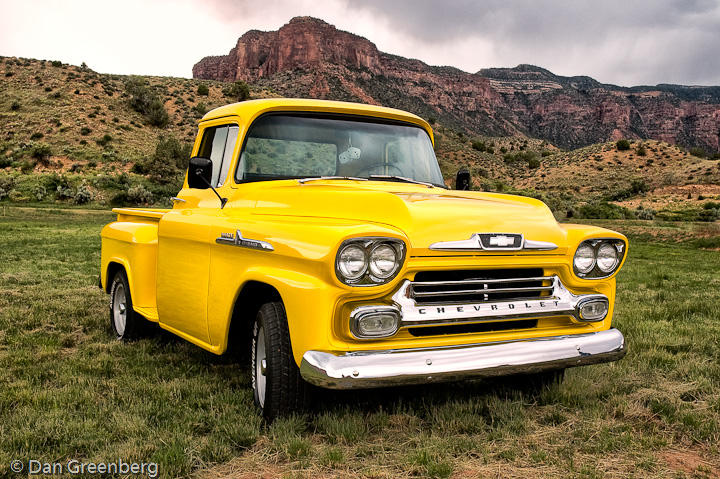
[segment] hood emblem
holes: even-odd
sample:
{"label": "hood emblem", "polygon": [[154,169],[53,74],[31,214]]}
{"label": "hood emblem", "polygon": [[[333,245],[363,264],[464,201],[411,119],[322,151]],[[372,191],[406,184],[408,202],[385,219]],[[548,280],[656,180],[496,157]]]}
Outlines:
{"label": "hood emblem", "polygon": [[547,251],[559,248],[556,244],[550,242],[527,240],[522,234],[510,233],[476,233],[466,240],[437,242],[430,245],[429,249],[443,251],[517,251],[524,250]]}
{"label": "hood emblem", "polygon": [[500,235],[494,235],[489,237],[489,243],[491,246],[495,246],[503,248],[503,247],[507,247],[511,246],[515,244],[515,238],[510,236]]}

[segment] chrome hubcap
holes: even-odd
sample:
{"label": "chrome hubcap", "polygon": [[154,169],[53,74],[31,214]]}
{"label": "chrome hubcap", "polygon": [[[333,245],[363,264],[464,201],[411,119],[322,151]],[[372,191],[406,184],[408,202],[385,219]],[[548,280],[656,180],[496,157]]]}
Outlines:
{"label": "chrome hubcap", "polygon": [[115,330],[119,337],[123,335],[127,324],[126,295],[123,284],[119,284],[116,288],[114,297],[113,298],[113,319]]}
{"label": "chrome hubcap", "polygon": [[266,377],[267,367],[265,349],[264,327],[260,327],[257,333],[255,344],[255,362],[254,366],[255,372],[255,388],[260,406],[264,407],[265,394],[266,388]]}

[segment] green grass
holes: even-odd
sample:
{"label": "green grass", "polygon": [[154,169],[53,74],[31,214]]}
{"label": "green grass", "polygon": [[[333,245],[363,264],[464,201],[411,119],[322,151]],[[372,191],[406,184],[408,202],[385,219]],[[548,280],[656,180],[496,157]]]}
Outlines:
{"label": "green grass", "polygon": [[[629,260],[619,278],[616,324],[626,335],[631,350],[621,362],[569,370],[564,384],[531,396],[513,387],[510,381],[477,382],[363,392],[319,394],[317,410],[264,426],[256,416],[246,368],[231,358],[216,357],[166,333],[126,345],[112,340],[107,330],[107,297],[97,286],[100,228],[113,217],[103,211],[11,208],[0,214],[0,475],[7,474],[11,459],[51,461],[74,459],[158,462],[161,476],[268,474],[296,476],[338,475],[447,477],[457,475],[520,477],[714,477],[720,472],[720,317],[720,253],[701,249],[692,241],[652,243],[642,234],[632,242]],[[616,225],[635,232],[633,221]]]}

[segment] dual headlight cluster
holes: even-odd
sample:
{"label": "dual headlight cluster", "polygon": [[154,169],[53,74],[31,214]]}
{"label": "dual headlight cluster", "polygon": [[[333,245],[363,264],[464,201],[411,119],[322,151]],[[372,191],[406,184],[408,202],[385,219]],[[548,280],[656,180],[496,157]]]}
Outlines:
{"label": "dual headlight cluster", "polygon": [[625,253],[625,241],[618,239],[593,239],[584,241],[580,244],[576,251],[573,261],[573,268],[576,275],[582,278],[590,278],[594,279],[607,277],[613,274],[621,264]]}
{"label": "dual headlight cluster", "polygon": [[343,283],[354,286],[367,286],[384,284],[393,279],[401,268],[405,258],[405,243],[399,239],[376,237],[364,237],[360,238],[354,238],[344,241],[338,250],[335,266],[337,278]]}

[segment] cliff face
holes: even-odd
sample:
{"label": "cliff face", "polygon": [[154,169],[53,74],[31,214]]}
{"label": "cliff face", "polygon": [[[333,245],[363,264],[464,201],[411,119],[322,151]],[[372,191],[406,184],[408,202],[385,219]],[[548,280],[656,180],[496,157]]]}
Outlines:
{"label": "cliff face", "polygon": [[321,20],[298,16],[275,32],[249,31],[242,36],[227,56],[205,57],[192,68],[194,78],[228,81],[243,80],[267,86],[285,95],[358,101],[402,108],[426,117],[437,117],[449,124],[477,133],[497,135],[522,133],[547,140],[556,145],[570,148],[618,138],[652,138],[688,146],[697,146],[720,152],[720,87],[693,87],[666,85],[625,88],[600,83],[589,77],[561,77],[541,68],[525,64],[514,68],[497,68],[468,73],[449,67],[431,67],[422,62],[380,52],[370,40],[337,29]]}

